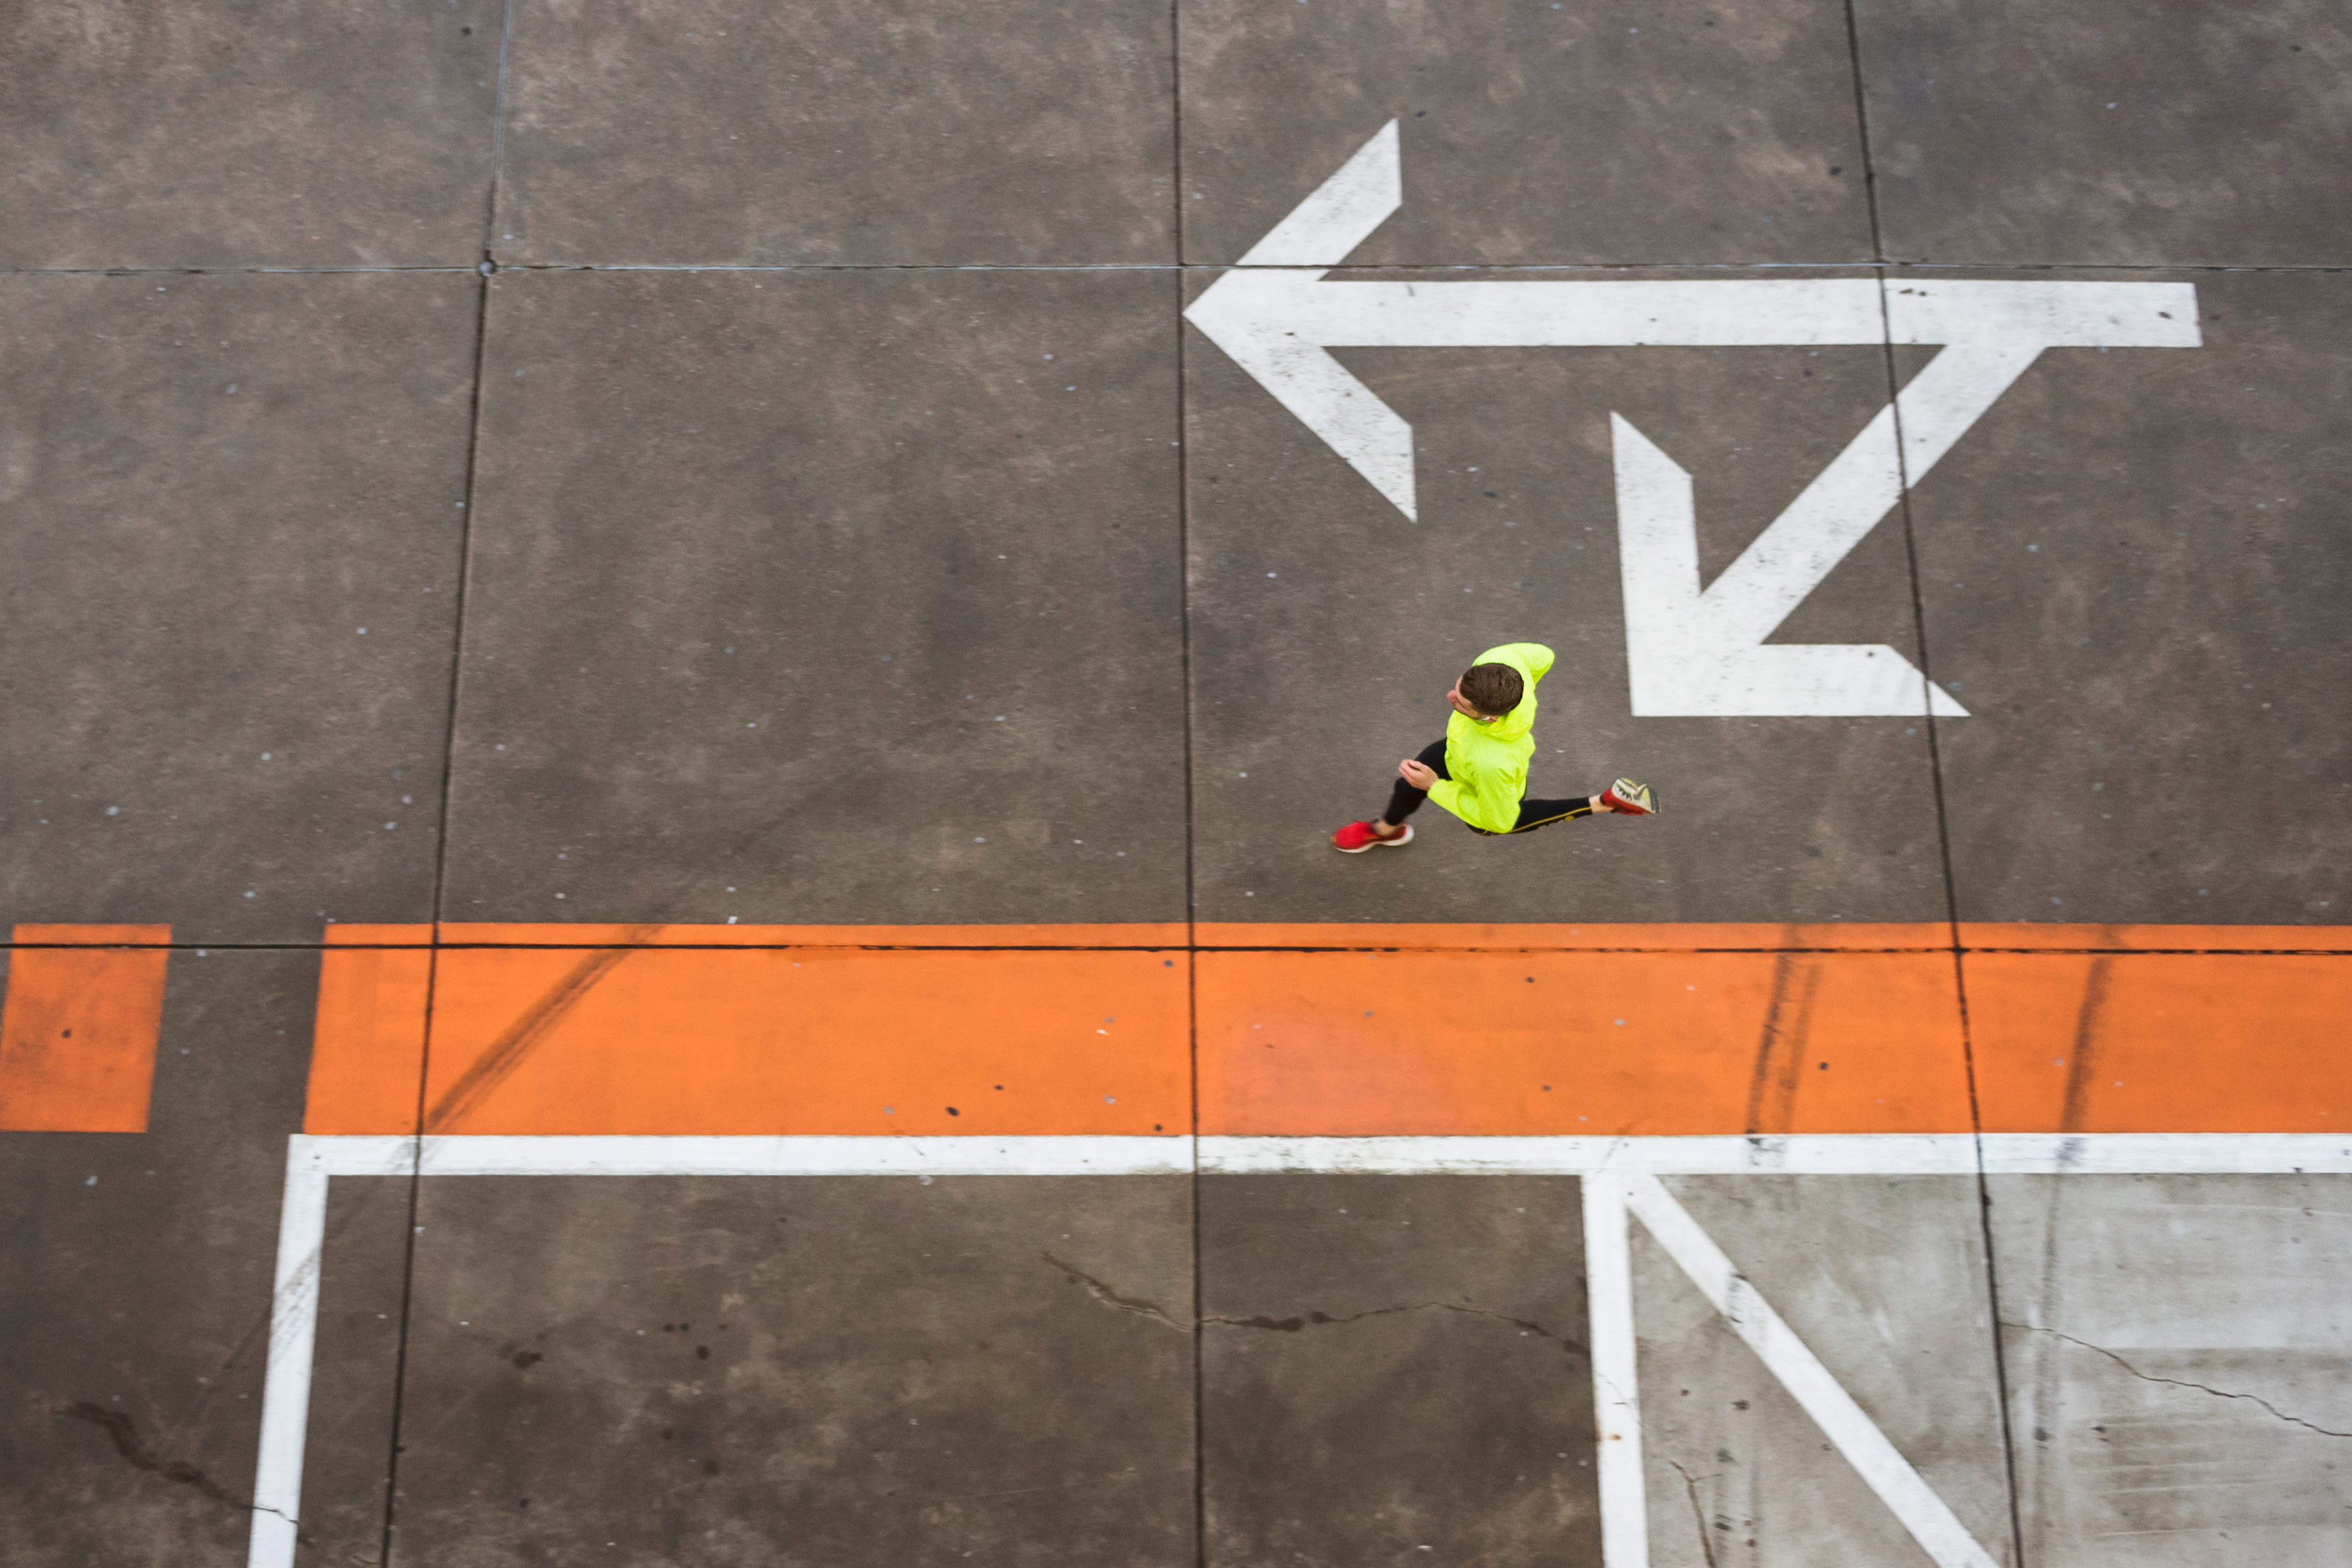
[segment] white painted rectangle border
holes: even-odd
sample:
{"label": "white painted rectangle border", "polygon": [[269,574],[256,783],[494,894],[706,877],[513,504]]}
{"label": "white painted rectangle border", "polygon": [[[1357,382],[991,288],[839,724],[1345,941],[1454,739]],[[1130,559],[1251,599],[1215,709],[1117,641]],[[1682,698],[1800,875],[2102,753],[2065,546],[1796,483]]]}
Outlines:
{"label": "white painted rectangle border", "polygon": [[[899,1137],[815,1136],[292,1136],[282,1208],[247,1568],[293,1568],[330,1181],[333,1176],[484,1175],[630,1176],[1159,1175],[1195,1173],[1534,1174],[1602,1178],[1587,1200],[1608,1199],[1616,1239],[1600,1237],[1604,1289],[1622,1241],[1623,1181],[1664,1175],[1977,1175],[2352,1173],[2352,1134],[1993,1134],[1943,1133],[1659,1137],[1222,1137],[1089,1135]],[[1638,1489],[1638,1413],[1625,1397],[1615,1413],[1632,1443],[1602,1446],[1603,1491]],[[1607,1560],[1615,1568],[1647,1556],[1621,1498]],[[1631,1365],[1609,1368],[1631,1391]],[[1612,1467],[1608,1447],[1625,1449]]]}

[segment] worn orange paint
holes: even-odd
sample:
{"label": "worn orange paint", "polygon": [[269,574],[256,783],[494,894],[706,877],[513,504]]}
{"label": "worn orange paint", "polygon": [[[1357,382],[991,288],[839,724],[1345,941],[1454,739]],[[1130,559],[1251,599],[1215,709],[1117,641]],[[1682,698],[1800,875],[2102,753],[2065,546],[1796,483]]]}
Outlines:
{"label": "worn orange paint", "polygon": [[1188,927],[1183,922],[1050,925],[778,925],[453,922],[440,926],[440,940],[447,944],[535,947],[823,947],[1020,949],[1045,948],[1185,948],[1189,942]]}
{"label": "worn orange paint", "polygon": [[2050,923],[2041,922],[1963,922],[1959,927],[1961,945],[1972,950],[2078,951],[2352,952],[2352,927],[2307,925],[2196,925]]}
{"label": "worn orange paint", "polygon": [[819,947],[734,951],[640,948],[596,950],[443,949],[438,957],[425,1099],[428,1132],[709,1134],[1179,1133],[1188,1129],[1190,1094],[1184,958],[1140,951],[880,952]]}
{"label": "worn orange paint", "polygon": [[9,955],[6,997],[0,1008],[0,1131],[143,1132],[146,1129],[168,960],[168,925],[16,925],[12,935],[18,945]]}
{"label": "worn orange paint", "polygon": [[1965,963],[1984,1126],[1990,1131],[2352,1131],[2352,959],[2216,952],[2103,953],[1970,953]]}
{"label": "worn orange paint", "polygon": [[1967,1131],[1970,1116],[1952,963],[1948,953],[1416,951],[1383,952],[1202,952],[1198,959],[1202,1131],[1213,1134],[1687,1134],[1738,1132]]}
{"label": "worn orange paint", "polygon": [[430,926],[339,925],[328,928],[321,962],[304,1131],[315,1134],[415,1131],[434,960]]}
{"label": "worn orange paint", "polygon": [[1809,949],[1843,950],[1948,950],[1951,927],[1947,923],[1602,923],[1574,925],[1553,923],[1201,923],[1195,943],[1202,949],[1527,951],[1530,950],[1666,952]]}

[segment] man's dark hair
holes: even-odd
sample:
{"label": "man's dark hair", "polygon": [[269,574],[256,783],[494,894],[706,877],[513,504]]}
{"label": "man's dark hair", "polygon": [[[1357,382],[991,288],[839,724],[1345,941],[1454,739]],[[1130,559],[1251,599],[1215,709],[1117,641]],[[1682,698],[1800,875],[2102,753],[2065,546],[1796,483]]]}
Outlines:
{"label": "man's dark hair", "polygon": [[1493,717],[1507,715],[1521,703],[1525,687],[1519,670],[1500,662],[1475,665],[1464,672],[1457,685],[1461,695],[1485,716]]}

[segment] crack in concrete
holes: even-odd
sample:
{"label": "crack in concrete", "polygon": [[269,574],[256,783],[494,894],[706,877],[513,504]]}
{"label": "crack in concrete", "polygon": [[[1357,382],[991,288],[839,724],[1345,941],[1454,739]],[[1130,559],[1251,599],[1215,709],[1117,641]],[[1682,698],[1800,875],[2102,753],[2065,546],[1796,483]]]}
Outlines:
{"label": "crack in concrete", "polygon": [[1676,1461],[1670,1458],[1666,1461],[1683,1479],[1690,1505],[1706,1568],[1717,1568],[1703,1506],[1699,1500],[1696,1489],[1699,1479],[1713,1480],[1718,1477],[1695,1478]]}
{"label": "crack in concrete", "polygon": [[1147,1318],[1181,1333],[1189,1332],[1187,1325],[1177,1321],[1156,1304],[1145,1300],[1125,1296],[1105,1283],[1047,1252],[1039,1255],[1051,1266],[1064,1274],[1070,1282],[1083,1287],[1097,1300],[1115,1310]]}
{"label": "crack in concrete", "polygon": [[1407,1303],[1336,1317],[1318,1310],[1294,1317],[1211,1315],[1187,1325],[1148,1300],[1129,1297],[1047,1251],[1039,1255],[1072,1283],[1085,1288],[1096,1300],[1115,1310],[1147,1318],[1181,1333],[1205,1326],[1229,1327],[1277,1332],[1297,1332],[1310,1327],[1344,1325],[1386,1316],[1418,1311],[1439,1310],[1479,1317],[1508,1324],[1555,1344],[1572,1358],[1585,1352],[1583,1342],[1564,1336],[1536,1321],[1470,1305],[1438,1301]]}
{"label": "crack in concrete", "polygon": [[1440,1310],[1484,1318],[1514,1326],[1553,1343],[1572,1358],[1584,1352],[1583,1343],[1560,1335],[1539,1322],[1474,1306],[1438,1301],[1402,1304],[1341,1316],[1328,1315],[1318,1310],[1284,1319],[1262,1315],[1247,1317],[1212,1316],[1202,1320],[1204,1324],[1293,1333],[1309,1327],[1345,1325],[1385,1316],[1421,1311]]}
{"label": "crack in concrete", "polygon": [[[283,1511],[236,1497],[189,1461],[161,1459],[146,1447],[130,1416],[89,1402],[80,1402],[57,1411],[59,1415],[94,1425],[104,1431],[120,1457],[137,1469],[160,1476],[168,1480],[191,1487],[207,1498],[242,1512],[268,1512],[287,1519]],[[315,1542],[297,1531],[297,1542],[305,1546],[315,1546]]]}
{"label": "crack in concrete", "polygon": [[2219,1398],[2247,1401],[2257,1405],[2280,1420],[2332,1437],[2352,1437],[2352,1431],[2336,1431],[2284,1411],[2259,1395],[2220,1390],[2201,1384],[2147,1373],[2136,1367],[2124,1357],[2105,1347],[2038,1325],[2002,1320],[2001,1326],[2047,1335],[2105,1356],[2135,1377],[2151,1383],[2196,1390]]}

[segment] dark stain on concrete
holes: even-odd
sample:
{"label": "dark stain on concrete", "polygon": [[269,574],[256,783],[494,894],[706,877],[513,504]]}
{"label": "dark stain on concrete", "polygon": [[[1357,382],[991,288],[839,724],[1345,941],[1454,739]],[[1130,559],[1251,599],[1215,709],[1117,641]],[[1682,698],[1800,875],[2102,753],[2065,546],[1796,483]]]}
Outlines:
{"label": "dark stain on concrete", "polygon": [[1785,1133],[1792,1128],[1794,1101],[1800,1084],[1811,1014],[1823,968],[1813,954],[1788,950],[1776,957],[1771,992],[1759,1043],[1745,1119],[1747,1133]]}
{"label": "dark stain on concrete", "polygon": [[587,954],[522,1015],[457,1079],[427,1112],[424,1130],[428,1133],[452,1132],[542,1044],[561,1020],[610,972],[662,928],[656,924],[630,927],[622,946],[600,949]]}
{"label": "dark stain on concrete", "polygon": [[2113,955],[2102,954],[2092,959],[2078,1012],[2067,1064],[2067,1073],[2059,1129],[2064,1132],[2082,1132],[2096,1050],[2097,1037],[2106,1001]]}

